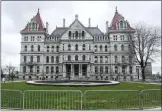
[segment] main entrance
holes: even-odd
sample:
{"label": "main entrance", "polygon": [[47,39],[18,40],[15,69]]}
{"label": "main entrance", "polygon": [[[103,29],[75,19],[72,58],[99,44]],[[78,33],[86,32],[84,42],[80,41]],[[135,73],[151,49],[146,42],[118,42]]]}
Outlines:
{"label": "main entrance", "polygon": [[75,76],[79,76],[79,64],[74,64],[74,74]]}

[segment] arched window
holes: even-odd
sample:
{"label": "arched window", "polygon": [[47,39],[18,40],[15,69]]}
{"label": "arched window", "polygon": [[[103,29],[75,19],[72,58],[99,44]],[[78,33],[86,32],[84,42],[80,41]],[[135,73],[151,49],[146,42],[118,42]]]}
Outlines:
{"label": "arched window", "polygon": [[47,46],[47,52],[49,52],[49,46]]}
{"label": "arched window", "polygon": [[71,57],[72,56],[68,55],[68,61],[71,61]]}
{"label": "arched window", "polygon": [[40,51],[40,45],[38,45],[38,51]]}
{"label": "arched window", "polygon": [[100,51],[102,51],[102,45],[100,45]]}
{"label": "arched window", "polygon": [[122,66],[122,73],[125,74],[125,66]]}
{"label": "arched window", "polygon": [[52,52],[54,52],[54,46],[52,46]]}
{"label": "arched window", "polygon": [[46,66],[46,73],[49,73],[49,68],[50,67]]}
{"label": "arched window", "polygon": [[56,59],[56,63],[59,63],[59,57],[57,55]]}
{"label": "arched window", "polygon": [[51,63],[54,63],[54,57],[52,55],[51,59]]}
{"label": "arched window", "polygon": [[71,39],[71,31],[69,31],[69,34],[68,34]]}
{"label": "arched window", "polygon": [[122,56],[122,61],[124,64],[125,60],[125,56]]}
{"label": "arched window", "polygon": [[84,54],[82,57],[83,62],[84,61],[85,61],[86,58]]}
{"label": "arched window", "polygon": [[70,52],[71,48],[71,45],[69,43],[68,45],[68,49]]}
{"label": "arched window", "polygon": [[108,72],[108,67],[106,65],[105,70],[106,75]]}
{"label": "arched window", "polygon": [[95,55],[95,63],[97,63],[98,59],[97,55],[96,57]]}
{"label": "arched window", "polygon": [[30,73],[34,72],[33,71],[33,66],[31,66],[30,69]]}
{"label": "arched window", "polygon": [[78,44],[75,45],[75,49],[77,52],[78,48]]}
{"label": "arched window", "polygon": [[123,29],[123,21],[121,21],[120,24],[120,28]]}
{"label": "arched window", "polygon": [[114,50],[117,51],[117,45],[114,45]]}
{"label": "arched window", "polygon": [[95,51],[97,51],[97,45],[95,45]]}
{"label": "arched window", "polygon": [[26,56],[24,56],[24,63],[26,63]]}
{"label": "arched window", "polygon": [[132,63],[132,58],[133,57],[129,56],[129,63]]}
{"label": "arched window", "polygon": [[60,73],[59,72],[59,68],[60,67],[56,66],[56,74]]}
{"label": "arched window", "polygon": [[85,50],[85,45],[84,43],[82,48],[84,48],[81,50]]}
{"label": "arched window", "polygon": [[124,45],[121,45],[121,50],[124,51]]}
{"label": "arched window", "polygon": [[46,63],[49,63],[49,56],[47,56],[46,59]]}
{"label": "arched window", "polygon": [[31,56],[30,61],[33,62],[33,56]]}
{"label": "arched window", "polygon": [[23,66],[23,73],[26,73],[26,66]]}
{"label": "arched window", "polygon": [[108,63],[108,58],[109,57],[105,56],[105,63]]}
{"label": "arched window", "polygon": [[54,67],[52,65],[51,67],[51,73],[55,72],[54,71]]}
{"label": "arched window", "polygon": [[118,66],[115,66],[115,74],[119,73],[118,72]]}
{"label": "arched window", "polygon": [[59,52],[59,46],[56,47],[57,52]]}
{"label": "arched window", "polygon": [[31,51],[34,51],[34,47],[35,46],[31,45]]}
{"label": "arched window", "polygon": [[37,61],[39,64],[40,60],[40,56],[37,56]]}
{"label": "arched window", "polygon": [[105,52],[107,52],[107,44],[105,47]]}
{"label": "arched window", "polygon": [[78,38],[78,31],[75,31],[75,36],[77,40]]}
{"label": "arched window", "polygon": [[76,61],[78,61],[78,55],[76,55],[75,58]]}
{"label": "arched window", "polygon": [[89,43],[89,50],[91,50],[91,45]]}
{"label": "arched window", "polygon": [[132,66],[129,66],[129,73],[132,74]]}
{"label": "arched window", "polygon": [[82,38],[86,37],[85,36],[85,32],[83,30],[82,32]]}
{"label": "arched window", "polygon": [[27,45],[25,45],[25,51],[27,51]]}
{"label": "arched window", "polygon": [[103,63],[103,58],[104,57],[100,56],[100,63]]}
{"label": "arched window", "polygon": [[104,67],[100,66],[100,74],[103,74],[103,68]]}
{"label": "arched window", "polygon": [[115,63],[119,62],[118,61],[118,57],[116,55],[115,57]]}
{"label": "arched window", "polygon": [[95,74],[99,73],[98,72],[98,67],[95,67]]}
{"label": "arched window", "polygon": [[37,73],[39,73],[39,66],[37,66]]}

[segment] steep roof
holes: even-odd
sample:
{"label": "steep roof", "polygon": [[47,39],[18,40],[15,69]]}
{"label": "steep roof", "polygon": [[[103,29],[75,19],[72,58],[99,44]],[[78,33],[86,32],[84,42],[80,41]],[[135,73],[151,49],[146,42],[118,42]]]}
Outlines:
{"label": "steep roof", "polygon": [[[39,31],[44,31],[44,27],[45,28],[42,20],[39,12],[39,8],[38,11],[36,15],[37,16],[35,16],[30,20],[34,20],[36,23],[37,24],[39,25],[38,30]],[[28,23],[26,26],[22,31],[28,31]]]}
{"label": "steep roof", "polygon": [[[118,12],[117,9],[115,13],[115,14],[112,20],[111,24],[109,28],[111,30],[116,30],[116,24],[119,20],[121,16],[122,17]],[[134,30],[129,24],[128,25],[128,30]]]}
{"label": "steep roof", "polygon": [[102,35],[103,34],[99,29],[98,27],[87,27],[87,29],[93,36],[98,35]]}
{"label": "steep roof", "polygon": [[58,27],[60,28],[56,28],[52,33],[51,36],[62,35],[65,31],[67,28],[68,27]]}

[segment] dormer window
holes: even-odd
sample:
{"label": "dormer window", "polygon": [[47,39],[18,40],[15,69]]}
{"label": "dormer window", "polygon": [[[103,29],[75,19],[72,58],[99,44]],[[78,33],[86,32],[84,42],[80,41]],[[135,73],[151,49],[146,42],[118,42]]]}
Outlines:
{"label": "dormer window", "polygon": [[82,30],[82,38],[84,38],[85,34],[84,30],[83,32]]}
{"label": "dormer window", "polygon": [[123,29],[123,21],[121,21],[120,24],[120,28]]}
{"label": "dormer window", "polygon": [[78,31],[75,31],[75,36],[77,40],[78,38]]}
{"label": "dormer window", "polygon": [[68,35],[71,39],[71,32],[70,30]]}

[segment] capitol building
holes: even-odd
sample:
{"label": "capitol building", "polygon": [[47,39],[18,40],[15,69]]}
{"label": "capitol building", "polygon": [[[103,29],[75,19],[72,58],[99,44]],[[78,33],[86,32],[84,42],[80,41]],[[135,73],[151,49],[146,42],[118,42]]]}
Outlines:
{"label": "capitol building", "polygon": [[[20,64],[20,73],[19,77],[25,80],[63,80],[67,79],[74,80],[109,80],[128,81],[132,81],[140,79],[140,68],[136,61],[135,62],[135,57],[131,50],[132,49],[131,42],[133,36],[135,32],[135,30],[129,23],[122,15],[118,13],[117,8],[111,22],[105,21],[106,32],[102,32],[98,27],[92,27],[90,17],[88,20],[88,26],[86,26],[79,21],[79,16],[75,15],[73,22],[67,28],[64,18],[62,27],[57,27],[50,35],[48,31],[49,25],[47,21],[45,27],[40,15],[39,8],[37,14],[29,21],[24,29],[20,31],[21,35],[21,41]],[[152,72],[152,70],[149,71]]]}

